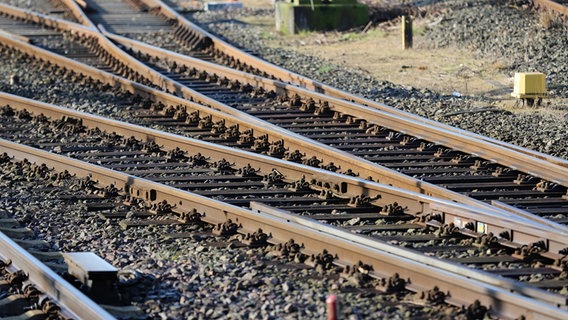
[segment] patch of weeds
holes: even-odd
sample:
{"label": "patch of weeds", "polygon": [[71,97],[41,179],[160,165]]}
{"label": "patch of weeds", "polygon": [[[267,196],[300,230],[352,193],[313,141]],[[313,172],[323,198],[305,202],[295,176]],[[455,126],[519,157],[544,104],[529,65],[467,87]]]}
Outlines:
{"label": "patch of weeds", "polygon": [[264,40],[271,40],[275,39],[275,37],[274,33],[266,31],[262,31],[264,32],[261,32],[261,38]]}
{"label": "patch of weeds", "polygon": [[413,27],[413,34],[416,35],[423,35],[425,33],[426,29],[426,27],[424,25],[421,25]]}
{"label": "patch of weeds", "polygon": [[335,70],[335,66],[334,66],[330,64],[325,64],[319,68],[318,71],[320,73],[328,73]]}
{"label": "patch of weeds", "polygon": [[297,36],[306,37],[314,33],[314,31],[312,31],[305,29],[300,29],[302,30],[298,30],[296,34]]}
{"label": "patch of weeds", "polygon": [[374,37],[385,37],[388,35],[386,31],[380,28],[374,28],[366,33],[366,35]]}
{"label": "patch of weeds", "polygon": [[362,34],[360,33],[351,32],[343,34],[340,40],[341,41],[353,41],[358,40],[362,38]]}

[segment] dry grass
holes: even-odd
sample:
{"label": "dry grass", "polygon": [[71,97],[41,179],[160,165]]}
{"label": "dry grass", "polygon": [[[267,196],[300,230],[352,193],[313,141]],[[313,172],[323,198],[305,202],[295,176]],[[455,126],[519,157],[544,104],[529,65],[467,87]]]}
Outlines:
{"label": "dry grass", "polygon": [[494,70],[499,72],[507,70],[509,67],[508,63],[504,60],[496,60],[491,64],[491,68]]}

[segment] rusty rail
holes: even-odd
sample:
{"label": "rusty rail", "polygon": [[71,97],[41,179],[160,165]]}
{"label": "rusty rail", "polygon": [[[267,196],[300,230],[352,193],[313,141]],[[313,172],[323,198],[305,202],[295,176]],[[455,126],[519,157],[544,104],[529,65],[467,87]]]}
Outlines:
{"label": "rusty rail", "polygon": [[[424,215],[434,213],[441,214],[445,225],[459,218],[464,226],[467,222],[487,224],[486,233],[499,234],[510,229],[513,223],[519,226],[512,235],[511,241],[522,244],[530,244],[545,238],[550,243],[549,252],[558,252],[568,245],[568,234],[563,227],[537,217],[525,219],[506,211],[495,210],[491,211],[458,204],[454,202],[432,198],[421,194],[378,183],[274,158],[218,145],[203,141],[179,136],[139,126],[84,113],[0,92],[0,103],[21,110],[26,110],[34,114],[43,114],[54,119],[67,118],[75,119],[88,128],[96,128],[145,141],[152,141],[168,150],[179,148],[186,151],[201,150],[209,156],[219,160],[223,158],[240,167],[249,164],[263,172],[269,172],[274,168],[293,180],[298,180],[304,177],[307,181],[314,180],[329,184],[331,189],[348,197],[363,195],[374,197],[380,195],[380,199],[374,201],[379,205],[387,205],[395,201],[408,207],[409,212],[415,215]],[[345,187],[337,187],[342,183]]]}
{"label": "rusty rail", "polygon": [[284,140],[289,149],[298,149],[310,156],[316,156],[324,160],[333,162],[345,168],[350,168],[361,176],[368,177],[376,181],[428,195],[452,200],[471,205],[484,207],[490,211],[496,210],[489,205],[450,191],[446,189],[412,178],[362,159],[354,159],[352,155],[346,152],[336,150],[327,146],[310,140],[252,117],[245,119],[236,118],[226,113],[193,103],[172,95],[108,73],[85,65],[23,42],[11,37],[5,37],[0,33],[0,39],[4,44],[15,48],[33,57],[47,58],[53,63],[111,85],[120,87],[124,90],[165,104],[174,106],[181,105],[187,107],[188,112],[196,110],[205,115],[213,115],[215,120],[225,120],[227,125],[238,125],[241,130],[253,129],[255,137],[267,134],[271,141]]}
{"label": "rusty rail", "polygon": [[[325,249],[339,256],[339,264],[356,265],[360,260],[373,266],[372,276],[381,279],[387,279],[395,274],[407,280],[407,288],[416,292],[425,292],[436,286],[442,291],[451,293],[445,298],[448,303],[460,305],[470,304],[477,300],[484,304],[492,307],[499,316],[510,318],[517,318],[524,316],[528,319],[565,319],[568,315],[568,311],[523,296],[505,289],[447,271],[439,269],[439,260],[424,258],[430,265],[416,261],[403,249],[394,249],[377,244],[369,246],[365,238],[330,230],[315,229],[289,216],[284,216],[282,212],[267,215],[236,207],[214,200],[155,183],[142,179],[50,153],[0,140],[1,149],[17,159],[27,159],[32,162],[43,163],[60,171],[66,170],[72,174],[83,176],[89,175],[101,185],[112,184],[123,189],[126,193],[135,197],[140,196],[154,202],[165,201],[178,204],[175,209],[188,212],[194,209],[205,214],[203,221],[216,224],[232,219],[241,225],[240,233],[252,233],[260,228],[270,235],[270,243],[282,243],[292,239],[305,245],[304,253],[315,254]],[[484,278],[483,273],[474,276]]]}
{"label": "rusty rail", "polygon": [[[509,148],[497,146],[463,136],[457,136],[451,131],[438,130],[422,123],[402,118],[391,114],[378,111],[341,100],[331,98],[278,82],[233,71],[227,68],[202,63],[204,69],[210,69],[215,68],[224,74],[239,75],[241,80],[261,84],[277,91],[295,92],[311,98],[330,101],[332,110],[349,114],[355,114],[359,117],[375,123],[388,123],[389,127],[439,144],[449,146],[528,173],[532,175],[539,176],[561,185],[568,186],[568,169],[561,166],[550,165],[548,161],[536,159],[519,152],[510,152]],[[107,51],[121,61],[123,65],[127,65],[143,75],[161,87],[173,92],[182,92],[200,101],[227,113],[264,127],[271,127],[274,132],[279,131],[283,136],[294,135],[287,131],[245,114],[187,88],[182,85],[163,76],[157,72],[143,65],[126,54],[100,36],[98,40],[99,44],[105,47]],[[161,55],[165,54],[163,50],[147,46],[115,37],[130,46],[137,45],[138,50],[142,47],[148,50],[153,50]],[[349,157],[339,157],[338,161],[350,163]],[[193,65],[199,62],[195,60],[186,60]],[[176,58],[185,61],[183,57],[177,54]],[[89,32],[80,29],[74,32]],[[69,25],[66,28],[72,28],[77,26]],[[416,186],[407,186],[403,187],[415,188]],[[306,140],[298,136],[299,140]],[[484,150],[483,155],[479,150]],[[317,142],[311,142],[314,146]],[[321,144],[321,148],[327,148]],[[363,175],[363,171],[358,172]]]}
{"label": "rusty rail", "polygon": [[[210,39],[212,45],[216,50],[234,58],[261,71],[273,76],[281,81],[290,83],[317,92],[341,99],[354,102],[361,105],[373,108],[419,122],[429,126],[439,128],[442,130],[494,144],[537,158],[547,161],[562,167],[568,168],[568,160],[561,159],[539,152],[517,146],[447,125],[412,114],[375,101],[364,98],[330,86],[282,68],[238,49],[223,40],[204,30],[181,15],[176,12],[166,4],[159,0],[140,0],[149,7],[162,14],[167,18],[173,20],[205,38]],[[566,12],[566,7],[549,0],[536,0],[534,1],[546,6],[550,5],[559,10]]]}
{"label": "rusty rail", "polygon": [[[312,99],[316,101],[327,101],[331,110],[354,116],[408,134],[458,150],[477,155],[484,158],[558,183],[568,187],[568,168],[563,165],[563,160],[550,156],[534,158],[526,149],[507,144],[502,142],[490,143],[483,139],[476,139],[468,135],[459,135],[454,131],[405,118],[393,114],[380,111],[323,95],[277,81],[253,75],[205,61],[182,55],[104,31],[101,31],[109,38],[134,51],[141,52],[170,61],[174,61],[179,65],[186,65],[223,77],[249,84],[255,87],[262,87],[266,90],[272,90],[280,94],[291,96],[296,94],[305,99]],[[248,116],[237,110],[207,99],[200,101],[213,106],[227,113],[235,116],[248,118]]]}
{"label": "rusty rail", "polygon": [[[155,131],[102,118],[68,110],[16,97],[7,96],[7,102],[17,110],[25,110],[34,114],[44,114],[56,119],[71,119],[73,123],[80,123],[89,128],[98,128],[108,132],[118,132],[127,137],[134,136],[140,141],[150,141],[165,145],[164,152],[179,148],[183,151],[200,150],[214,161],[221,159],[227,159],[239,166],[245,164],[260,168],[260,174],[275,169],[293,181],[300,174],[314,185],[329,185],[329,189],[343,199],[363,195],[372,197],[381,196],[374,204],[384,207],[394,203],[398,203],[408,208],[410,214],[422,217],[438,217],[432,227],[440,228],[446,225],[455,224],[469,237],[480,235],[465,225],[471,224],[475,230],[482,227],[486,235],[508,233],[507,240],[501,239],[507,248],[526,246],[545,241],[548,250],[540,253],[543,258],[561,262],[564,256],[560,253],[568,242],[568,234],[561,235],[557,230],[512,216],[508,218],[492,213],[442,200],[433,199],[409,192],[347,176],[343,176],[313,168],[244,152],[234,152],[230,148],[220,147],[207,143],[185,139]],[[539,290],[505,279],[501,279],[496,282],[499,286],[522,292],[528,296],[554,304],[564,305],[564,299],[555,294],[547,294]],[[137,194],[145,195],[145,200],[155,201],[154,191],[136,191]],[[446,270],[451,271],[456,265],[448,265]]]}
{"label": "rusty rail", "polygon": [[[389,183],[394,180],[396,181],[393,185],[411,189],[416,191],[416,186],[424,193],[441,197],[448,199],[460,199],[459,201],[466,203],[475,204],[487,207],[487,205],[472,200],[466,197],[460,196],[450,192],[444,189],[438,190],[442,188],[431,187],[429,184],[412,179],[406,180],[405,177],[398,174],[393,175],[391,171],[371,163],[372,168],[365,163],[365,161],[357,161],[364,163],[358,167],[363,168],[364,169],[354,170],[364,176],[368,176],[384,183]],[[306,148],[313,150],[314,148],[318,150],[310,154],[320,155],[323,154],[330,155],[330,159],[348,168],[357,168],[357,166],[353,164],[354,161],[349,154],[335,151],[331,151],[331,155],[329,148],[325,146],[312,145],[305,139],[299,136],[291,135],[288,131],[272,126],[273,128],[270,133],[271,137],[275,136],[287,141],[287,146],[292,148],[297,146],[301,150],[305,151]],[[266,131],[266,126],[264,122],[260,121],[253,117],[249,117],[249,121],[244,120],[239,123],[243,123],[243,128],[250,127],[250,123],[256,123],[260,124],[256,128],[256,133],[262,133]],[[251,78],[255,81],[259,81],[271,83],[271,80],[240,73],[245,78]],[[561,167],[559,170],[553,169],[555,178],[562,178],[563,174],[558,174],[563,171]],[[409,128],[408,123],[403,119],[398,119],[403,123],[399,126]],[[148,96],[154,97],[157,95],[155,91],[148,90]],[[239,74],[239,72],[232,71],[233,74]],[[380,177],[377,176],[377,172],[381,172]],[[113,79],[110,83],[117,84]],[[325,98],[316,95],[315,98]],[[68,65],[68,63],[61,63],[61,65]],[[229,120],[230,122],[235,123],[235,120]],[[535,162],[530,159],[526,162]],[[205,113],[211,113],[210,109]],[[371,110],[372,114],[377,111]],[[76,27],[76,25],[69,25],[72,27]],[[340,104],[344,102],[340,101],[337,103]],[[129,91],[133,87],[129,86]],[[229,113],[233,110],[229,108]],[[544,167],[549,164],[544,163]],[[78,28],[84,32],[88,32]]]}

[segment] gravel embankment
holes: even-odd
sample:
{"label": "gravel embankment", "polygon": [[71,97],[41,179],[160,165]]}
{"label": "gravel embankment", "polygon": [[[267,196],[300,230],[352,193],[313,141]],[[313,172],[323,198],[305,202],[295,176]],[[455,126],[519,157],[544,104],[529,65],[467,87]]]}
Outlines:
{"label": "gravel embankment", "polygon": [[[330,85],[400,109],[497,139],[563,158],[568,159],[568,123],[557,113],[545,112],[477,112],[446,116],[453,113],[478,108],[481,97],[456,97],[439,94],[432,90],[407,87],[373,78],[361,71],[337,65],[329,69],[330,62],[311,56],[295,52],[283,40],[278,48],[267,47],[263,40],[266,30],[254,25],[237,22],[239,18],[274,14],[269,10],[247,9],[233,12],[202,12],[186,16],[213,33],[222,34],[227,41],[253,51],[259,56],[271,62]],[[506,70],[512,76],[515,70],[539,70],[549,74],[551,96],[568,98],[566,87],[566,71],[568,58],[566,28],[554,23],[552,27],[544,29],[539,26],[540,14],[521,9],[522,6],[512,7],[508,1],[446,1],[452,10],[447,10],[445,20],[426,33],[437,46],[455,45],[476,50],[481,57],[500,56],[511,60]],[[554,104],[551,108],[568,111],[568,105]],[[530,44],[525,51],[516,49],[519,44]],[[491,105],[491,101],[480,101],[484,104]]]}
{"label": "gravel embankment", "polygon": [[455,4],[452,8],[452,12],[440,25],[426,34],[433,47],[457,46],[472,50],[481,57],[507,57],[507,63],[500,67],[506,72],[512,74],[516,71],[542,72],[547,75],[548,93],[553,97],[559,97],[568,98],[568,67],[566,63],[568,59],[568,39],[567,35],[568,29],[557,17],[549,13],[536,13],[527,9],[520,11],[519,6],[527,5],[529,1],[484,1],[467,1]]}

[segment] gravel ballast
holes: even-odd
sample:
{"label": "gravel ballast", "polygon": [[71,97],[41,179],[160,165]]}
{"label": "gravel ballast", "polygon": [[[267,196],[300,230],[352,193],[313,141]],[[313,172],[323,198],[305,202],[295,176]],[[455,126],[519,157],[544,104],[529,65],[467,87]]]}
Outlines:
{"label": "gravel ballast", "polygon": [[[227,238],[212,236],[209,232],[211,226],[185,225],[140,227],[123,230],[116,220],[103,220],[94,212],[88,212],[86,200],[81,200],[82,191],[80,178],[68,175],[63,179],[54,179],[56,175],[29,163],[17,162],[2,162],[0,166],[0,218],[14,217],[34,231],[38,238],[48,242],[50,251],[92,251],[119,269],[137,275],[137,280],[121,287],[121,293],[144,311],[147,317],[153,319],[326,319],[325,299],[330,294],[337,294],[342,301],[340,313],[343,319],[372,319],[443,318],[466,319],[468,310],[436,303],[430,305],[409,292],[396,294],[377,294],[371,290],[361,289],[348,279],[334,277],[334,271],[322,273],[313,268],[298,268],[292,259],[275,257],[271,248],[240,248],[227,244]],[[166,236],[175,233],[190,233],[189,237],[179,238]],[[124,206],[119,209],[134,212],[141,208]],[[70,200],[69,195],[75,195],[79,200]]]}
{"label": "gravel ballast", "polygon": [[[548,104],[545,100],[543,112],[510,112],[493,108],[483,108],[477,112],[460,113],[464,111],[478,110],[480,104],[489,106],[493,103],[480,97],[442,95],[432,90],[413,88],[375,79],[363,71],[335,65],[330,69],[330,62],[291,50],[284,41],[280,47],[268,47],[263,40],[266,30],[252,24],[243,23],[237,20],[257,15],[266,17],[274,14],[269,10],[244,9],[239,11],[221,12],[198,12],[186,16],[211,32],[222,35],[229,42],[252,51],[261,58],[327,84],[418,115],[510,143],[562,158],[568,159],[568,122],[558,114],[568,111],[568,106],[562,103]],[[551,97],[568,99],[566,90],[567,76],[565,70],[568,59],[566,27],[555,23],[546,30],[540,26],[540,14],[523,8],[518,2],[502,1],[438,1],[438,5],[445,2],[452,10],[446,10],[443,22],[426,31],[426,37],[431,39],[432,46],[449,46],[466,47],[476,51],[481,58],[496,57],[506,58],[510,62],[505,70],[511,77],[516,70],[530,71],[537,70],[547,72]],[[527,33],[537,42],[524,47]],[[545,112],[549,108],[561,112]],[[517,47],[527,49],[518,51]]]}
{"label": "gravel ballast", "polygon": [[[417,316],[427,318],[446,317],[445,311],[430,307],[420,308],[403,303],[391,303],[393,296],[380,295],[370,299],[364,294],[349,293],[350,285],[342,280],[332,280],[313,271],[280,270],[270,266],[271,255],[263,249],[214,248],[209,244],[219,240],[211,237],[186,239],[167,239],[163,234],[174,231],[186,231],[169,227],[134,228],[125,231],[110,222],[87,215],[81,202],[71,205],[51,201],[56,193],[32,191],[38,187],[3,171],[0,188],[2,192],[0,207],[24,221],[51,243],[54,249],[69,251],[93,250],[119,268],[139,271],[144,275],[140,285],[140,295],[133,300],[152,318],[227,319],[325,318],[325,296],[331,292],[340,293],[343,302],[342,316],[356,318],[402,319]],[[423,116],[556,156],[568,158],[567,138],[568,128],[564,120],[547,113],[519,113],[483,112],[449,115],[460,111],[473,109],[477,98],[444,96],[430,90],[410,88],[374,79],[362,72],[337,66],[324,73],[321,67],[330,63],[283,48],[268,48],[262,45],[261,29],[218,17],[226,13],[200,13],[192,16],[213,32],[223,32],[229,40],[249,49],[268,60],[320,81]],[[94,95],[99,87],[73,86],[63,80],[30,71],[25,62],[14,57],[3,57],[0,66],[3,76],[0,82],[0,90],[27,96],[89,112],[105,108],[104,114],[119,114],[126,106],[117,102],[128,97],[112,92]],[[509,45],[493,44],[483,42],[483,25],[491,24],[495,33],[518,29],[511,23],[484,22],[483,15],[510,8],[506,2],[492,4],[488,1],[479,1],[482,13],[465,5],[448,13],[447,21],[451,21],[451,15],[473,15],[465,20],[480,26],[478,38],[457,38],[452,42],[437,41],[436,46],[475,46],[481,44],[478,55],[510,55]],[[566,72],[562,59],[567,50],[555,50],[554,62],[546,58],[548,42],[530,49],[539,60],[515,60],[510,67],[511,72],[520,66],[544,65],[548,74],[554,74],[553,95],[566,97],[566,90],[561,87]],[[546,35],[542,41],[554,41],[566,35],[564,27],[556,26],[541,32]],[[244,10],[233,15],[273,14],[269,11]],[[518,23],[524,26],[523,19],[537,19],[532,13],[522,11]],[[21,82],[16,85],[9,85],[10,74],[17,74]],[[464,30],[472,27],[458,25],[452,32],[467,34]],[[431,39],[438,39],[440,30],[429,30]],[[450,310],[450,317],[459,318],[465,315]],[[557,63],[559,72],[549,72],[556,67],[548,63]],[[554,106],[560,109],[567,106]]]}

